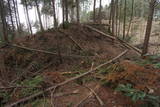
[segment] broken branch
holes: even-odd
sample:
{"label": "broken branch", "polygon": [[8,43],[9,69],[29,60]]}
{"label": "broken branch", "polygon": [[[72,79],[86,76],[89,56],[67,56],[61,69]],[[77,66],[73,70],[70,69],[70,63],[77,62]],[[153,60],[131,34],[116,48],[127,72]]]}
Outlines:
{"label": "broken branch", "polygon": [[[58,53],[55,53],[43,50],[35,49],[22,46],[15,44],[8,44],[6,45],[10,46],[22,49],[30,51],[38,52],[52,55],[58,55]],[[84,58],[87,56],[74,55],[70,55],[62,54],[63,57],[69,57],[80,58]],[[0,43],[7,44],[1,41],[0,42]],[[92,57],[92,56],[91,55],[91,57]]]}
{"label": "broken branch", "polygon": [[36,97],[43,95],[43,93],[50,91],[66,84],[70,82],[85,76],[95,71],[100,68],[113,62],[120,58],[128,52],[128,50],[126,50],[114,58],[96,67],[91,70],[89,70],[89,71],[84,73],[80,75],[67,80],[54,86],[52,86],[48,88],[43,91],[41,91],[32,95],[19,100],[15,102],[5,106],[6,107],[12,107],[24,102],[26,102],[30,100],[35,98]]}

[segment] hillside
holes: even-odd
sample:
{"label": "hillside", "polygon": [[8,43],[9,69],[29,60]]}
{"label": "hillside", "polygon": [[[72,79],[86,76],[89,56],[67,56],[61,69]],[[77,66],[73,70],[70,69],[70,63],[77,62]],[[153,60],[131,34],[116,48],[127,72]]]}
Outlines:
{"label": "hillside", "polygon": [[[111,107],[116,106],[122,106],[120,107],[129,106],[136,107],[144,105],[151,106],[159,102],[158,96],[160,95],[159,81],[160,75],[159,65],[159,57],[153,58],[153,56],[149,56],[144,59],[140,59],[140,57],[134,49],[127,48],[126,44],[121,42],[118,40],[109,38],[83,25],[70,24],[66,29],[49,29],[46,31],[38,33],[32,36],[26,36],[16,39],[12,44],[2,45],[0,57],[1,61],[1,75],[0,90],[0,101],[2,105],[9,106],[16,106],[18,105],[26,107],[31,106],[45,106],[49,107],[54,105],[57,107],[70,107],[74,106],[79,107],[98,107],[101,105]],[[99,31],[107,31],[107,26],[100,26],[95,28]],[[89,25],[94,28],[96,25]]]}

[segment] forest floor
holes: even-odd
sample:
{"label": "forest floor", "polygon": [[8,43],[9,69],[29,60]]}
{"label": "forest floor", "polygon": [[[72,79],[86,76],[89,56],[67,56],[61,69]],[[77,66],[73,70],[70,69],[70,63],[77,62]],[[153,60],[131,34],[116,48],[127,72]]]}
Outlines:
{"label": "forest floor", "polygon": [[[128,49],[123,45],[117,41],[114,41],[82,25],[68,24],[66,29],[48,29],[47,31],[38,33],[33,36],[27,36],[16,39],[12,45],[8,45],[0,49],[0,81],[0,100],[1,106],[17,106],[17,105],[25,107],[48,107],[52,106],[59,107],[98,107],[102,106],[107,107],[148,107],[159,106],[160,98],[159,100],[160,92],[160,56],[148,56],[144,59],[141,59],[139,55],[133,50],[129,50],[124,56],[113,62],[98,69],[94,70],[95,67],[117,56]],[[54,90],[44,91],[52,86],[55,86],[62,83],[67,80],[83,74],[92,69],[95,71],[91,73],[61,86],[60,86]],[[91,25],[95,28],[107,33],[107,26]],[[44,92],[42,95],[32,99],[31,98],[26,101],[23,101],[26,97],[34,95],[40,92]]]}

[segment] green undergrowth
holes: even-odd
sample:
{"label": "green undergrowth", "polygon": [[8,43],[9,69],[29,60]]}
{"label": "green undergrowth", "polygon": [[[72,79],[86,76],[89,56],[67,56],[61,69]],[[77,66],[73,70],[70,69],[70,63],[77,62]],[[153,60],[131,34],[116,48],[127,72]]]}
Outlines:
{"label": "green undergrowth", "polygon": [[147,101],[151,103],[152,107],[159,107],[160,105],[159,106],[160,98],[159,96],[152,95],[136,89],[134,88],[133,87],[131,84],[125,84],[127,85],[121,84],[119,84],[115,90],[121,92],[126,96],[130,97],[132,100],[133,101],[135,102],[140,100],[145,101]]}
{"label": "green undergrowth", "polygon": [[160,55],[152,55],[150,56],[145,56],[148,58],[144,59],[139,59],[136,61],[134,62],[137,64],[142,66],[149,65],[153,65],[154,68],[159,69],[160,69]]}
{"label": "green undergrowth", "polygon": [[28,96],[38,92],[39,91],[41,90],[36,87],[40,87],[43,81],[43,77],[39,76],[37,76],[31,79],[25,80],[19,83],[20,86],[26,86],[30,88],[24,88],[20,91],[22,98],[24,96]]}
{"label": "green undergrowth", "polygon": [[17,87],[22,87],[20,86],[24,87],[28,87],[26,88],[19,88],[14,90],[10,89],[12,90],[8,90],[0,91],[0,96],[1,100],[0,103],[2,104],[6,103],[11,100],[13,96],[12,95],[13,91],[17,93],[16,97],[18,98],[22,98],[28,96],[29,96],[40,91],[41,91],[41,87],[43,80],[44,79],[40,76],[37,76],[31,79],[27,79],[23,81],[16,83],[17,85]]}

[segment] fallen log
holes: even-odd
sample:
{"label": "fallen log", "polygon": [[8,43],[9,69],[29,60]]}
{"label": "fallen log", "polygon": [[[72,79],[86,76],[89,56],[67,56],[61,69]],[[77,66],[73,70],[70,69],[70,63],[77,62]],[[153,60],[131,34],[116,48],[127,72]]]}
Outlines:
{"label": "fallen log", "polygon": [[122,40],[111,36],[106,34],[106,33],[103,32],[99,30],[88,25],[83,25],[86,27],[100,34],[113,40],[118,40],[121,44],[130,49],[132,49],[138,53],[139,54],[141,54],[142,53],[140,49],[137,48]]}
{"label": "fallen log", "polygon": [[52,86],[44,90],[39,92],[32,95],[19,100],[8,105],[3,106],[5,107],[12,107],[22,103],[26,102],[39,96],[43,95],[43,93],[50,91],[66,84],[80,78],[85,76],[95,71],[100,68],[113,62],[125,55],[128,51],[129,50],[126,50],[114,58],[96,67],[90,70],[89,71],[77,76],[65,81],[54,86]]}
{"label": "fallen log", "polygon": [[[11,44],[9,43],[8,45],[7,43],[4,43],[4,42],[0,41],[0,43],[2,43],[2,44],[7,44],[8,46],[15,47],[15,48],[20,48],[20,49],[28,50],[28,51],[40,52],[40,53],[44,53],[44,54],[56,55],[56,56],[59,55],[58,53],[53,53],[53,52],[45,51],[45,50],[33,49],[33,48],[29,48],[24,46],[21,46],[16,44]],[[66,54],[61,54],[62,57],[86,58],[86,56],[80,56],[80,55],[66,55]],[[89,56],[89,57],[93,57],[93,56]],[[87,56],[88,57],[88,56]]]}
{"label": "fallen log", "polygon": [[122,40],[117,38],[117,40],[123,43],[131,48],[136,51],[140,54],[143,52],[139,49],[133,46],[126,42]]}
{"label": "fallen log", "polygon": [[112,40],[116,40],[116,38],[106,34],[106,33],[103,32],[99,30],[88,25],[84,25],[84,27],[88,28],[102,35],[111,39]]}

